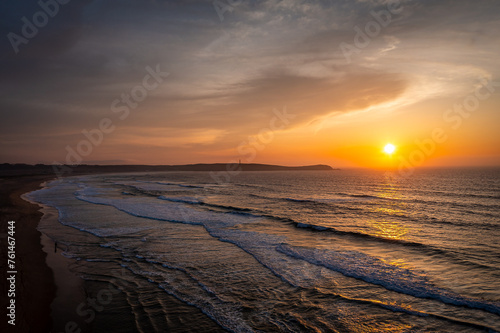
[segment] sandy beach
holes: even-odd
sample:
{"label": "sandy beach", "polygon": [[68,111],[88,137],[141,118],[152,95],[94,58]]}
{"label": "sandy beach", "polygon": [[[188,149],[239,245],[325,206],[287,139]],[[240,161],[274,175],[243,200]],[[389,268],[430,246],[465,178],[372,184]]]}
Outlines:
{"label": "sandy beach", "polygon": [[[35,176],[5,177],[0,178],[0,191],[1,215],[0,232],[2,239],[1,258],[2,270],[6,272],[7,254],[7,221],[15,221],[16,257],[15,261],[17,270],[16,281],[16,313],[15,326],[9,325],[4,317],[0,326],[2,332],[49,332],[52,326],[50,311],[50,306],[55,295],[56,291],[53,272],[46,264],[46,253],[42,250],[41,233],[36,229],[42,215],[40,211],[40,206],[32,204],[22,199],[20,195],[40,188],[40,184],[52,178],[50,175]],[[7,289],[6,279],[1,279],[2,296],[7,294]],[[2,297],[2,309],[7,306],[8,297]]]}
{"label": "sandy beach", "polygon": [[[42,175],[17,176],[5,177],[0,178],[1,185],[0,198],[2,207],[1,236],[7,242],[7,231],[8,221],[15,221],[16,257],[15,261],[17,267],[15,299],[16,303],[16,314],[14,327],[6,321],[2,321],[2,332],[66,332],[66,325],[76,319],[75,310],[79,304],[85,300],[84,281],[68,269],[72,261],[61,255],[62,251],[52,240],[37,229],[42,219],[57,219],[57,211],[50,207],[43,207],[24,198],[25,194],[43,187],[44,182],[51,180],[54,176]],[[7,261],[7,253],[6,246],[2,248],[2,267]],[[7,295],[8,287],[2,278],[2,291]],[[82,322],[77,320],[77,324],[84,332],[88,328]],[[8,306],[9,298],[2,298],[2,306]]]}

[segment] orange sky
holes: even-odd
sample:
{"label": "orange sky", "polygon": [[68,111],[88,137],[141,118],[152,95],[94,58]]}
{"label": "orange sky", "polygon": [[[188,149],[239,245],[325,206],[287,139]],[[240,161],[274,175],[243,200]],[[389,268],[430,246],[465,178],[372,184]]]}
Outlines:
{"label": "orange sky", "polygon": [[[2,72],[0,109],[2,113],[0,162],[23,163],[174,164],[224,162],[272,163],[289,165],[326,164],[337,167],[397,168],[403,166],[453,166],[500,165],[500,69],[498,62],[500,51],[500,3],[491,1],[455,1],[451,7],[442,2],[418,2],[405,0],[392,9],[383,0],[333,1],[289,1],[242,2],[220,16],[210,2],[132,2],[129,7],[110,3],[68,4],[66,16],[60,14],[27,43],[14,45],[6,38],[1,45],[6,51],[0,60]],[[39,9],[34,1],[32,7],[13,4],[9,15],[2,19],[8,32],[22,33],[21,17]],[[393,143],[398,149],[390,156],[381,151],[386,143]]]}

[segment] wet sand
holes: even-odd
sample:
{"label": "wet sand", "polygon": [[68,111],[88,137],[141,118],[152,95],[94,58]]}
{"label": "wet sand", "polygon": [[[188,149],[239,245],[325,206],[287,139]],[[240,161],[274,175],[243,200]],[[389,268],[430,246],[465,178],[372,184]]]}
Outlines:
{"label": "wet sand", "polygon": [[[47,264],[54,274],[54,282],[56,286],[56,292],[53,300],[51,304],[52,332],[73,332],[65,327],[76,326],[84,332],[90,331],[90,327],[85,323],[81,317],[77,315],[76,310],[81,303],[85,302],[85,298],[84,280],[72,272],[69,268],[74,260],[67,258],[62,255],[64,248],[64,244],[57,244],[42,232],[41,236],[41,242],[43,249],[47,254],[46,261]],[[49,207],[44,207],[40,210],[43,214],[40,223],[44,223],[44,220],[52,219],[57,221],[58,216],[56,209]]]}
{"label": "wet sand", "polygon": [[43,181],[51,180],[54,176],[41,175],[37,176],[0,177],[0,199],[1,213],[0,219],[1,259],[2,278],[0,283],[2,296],[0,306],[5,309],[9,300],[7,293],[8,288],[5,277],[7,270],[7,231],[8,221],[15,221],[16,256],[15,260],[16,268],[16,313],[15,326],[9,325],[6,316],[1,316],[0,331],[5,332],[49,332],[52,326],[51,317],[51,304],[54,298],[56,291],[53,272],[46,264],[46,254],[43,250],[40,239],[42,234],[36,229],[42,215],[39,207],[20,198],[22,194],[38,189]]}

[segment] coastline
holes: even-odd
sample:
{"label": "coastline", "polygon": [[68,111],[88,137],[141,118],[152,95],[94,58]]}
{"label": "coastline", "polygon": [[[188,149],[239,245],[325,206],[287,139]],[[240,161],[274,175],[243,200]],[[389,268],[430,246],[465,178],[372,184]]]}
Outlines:
{"label": "coastline", "polygon": [[[37,228],[43,215],[39,205],[25,201],[21,196],[26,193],[40,189],[43,183],[54,177],[50,175],[29,175],[31,176],[8,177],[0,177],[0,201],[1,205],[0,230],[2,242],[1,256],[2,266],[6,268],[7,258],[7,221],[15,221],[16,256],[15,260],[17,273],[15,298],[16,310],[15,326],[7,324],[7,318],[3,318],[0,327],[2,332],[49,332],[52,327],[51,305],[56,294],[56,286],[52,269],[46,263],[47,254],[43,250],[40,232]],[[1,283],[3,295],[7,295],[7,280],[3,278]],[[1,307],[5,310],[8,301],[7,297],[2,297]]]}
{"label": "coastline", "polygon": [[[7,221],[15,221],[16,257],[16,313],[15,326],[8,324],[5,319],[0,326],[2,332],[65,332],[65,325],[75,319],[75,310],[79,304],[85,300],[84,281],[68,269],[72,261],[62,255],[63,249],[58,248],[55,252],[55,245],[53,240],[39,230],[40,223],[57,220],[57,210],[31,201],[24,194],[43,188],[47,181],[53,180],[53,176],[43,175],[13,177],[0,177],[0,199],[2,211],[0,230],[2,245],[7,241]],[[2,246],[2,265],[7,262],[6,246]],[[7,290],[6,279],[1,280],[2,291],[6,296]],[[2,298],[2,307],[7,305],[8,298]]]}
{"label": "coastline", "polygon": [[[117,327],[126,328],[135,331],[135,320],[126,295],[121,293],[113,299],[113,308],[120,309],[121,313],[110,312],[106,313],[97,311],[95,320],[89,323],[75,310],[84,303],[83,309],[87,311],[89,307],[88,298],[104,288],[110,288],[107,283],[86,281],[71,270],[71,265],[75,264],[74,260],[64,256],[64,244],[58,243],[56,252],[54,241],[42,230],[53,228],[56,223],[59,228],[72,228],[58,224],[58,209],[31,201],[24,195],[43,188],[45,183],[54,179],[54,175],[26,175],[24,176],[0,176],[0,196],[1,210],[0,239],[2,239],[1,259],[3,272],[7,272],[7,222],[12,220],[16,221],[16,313],[15,326],[9,325],[5,318],[0,325],[0,332],[33,332],[37,333],[56,332],[88,332],[92,331],[105,332]],[[159,289],[167,320],[165,329],[180,332],[195,332],[200,324],[208,332],[220,332],[226,331],[199,309],[184,303],[173,296],[166,294]],[[3,294],[7,295],[7,281],[4,277],[0,283]],[[2,296],[0,305],[7,307],[9,299]],[[114,313],[119,314],[117,318],[112,317]]]}
{"label": "coastline", "polygon": [[80,329],[85,332],[86,325],[76,313],[77,306],[85,301],[85,295],[84,280],[71,271],[70,267],[74,260],[68,258],[63,255],[64,249],[62,244],[57,244],[47,235],[43,232],[44,228],[51,228],[54,224],[58,224],[58,214],[57,209],[37,203],[32,202],[27,198],[22,198],[41,207],[42,216],[38,225],[38,229],[41,234],[40,242],[43,250],[46,254],[46,264],[52,270],[56,291],[50,306],[52,323],[52,332],[67,332],[66,324],[73,322],[77,324]]}

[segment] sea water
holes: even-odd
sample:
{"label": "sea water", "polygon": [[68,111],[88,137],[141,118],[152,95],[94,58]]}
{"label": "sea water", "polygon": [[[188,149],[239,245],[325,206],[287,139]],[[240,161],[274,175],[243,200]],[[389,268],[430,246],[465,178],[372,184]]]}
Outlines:
{"label": "sea water", "polygon": [[[122,293],[125,305],[103,304],[96,318],[118,314],[131,333],[172,330],[215,331],[219,328],[235,332],[493,332],[500,330],[500,169],[421,169],[406,178],[380,171],[351,169],[330,171],[243,172],[225,177],[225,182],[207,172],[175,172],[95,175],[72,177],[50,182],[47,187],[29,194],[30,199],[58,210],[57,224],[40,224],[40,230],[64,248],[64,255],[74,260],[73,271],[87,281],[97,281],[114,284]],[[199,312],[179,311],[172,317],[173,306],[167,304],[167,299],[174,299],[180,304]],[[108,321],[93,322],[92,331],[113,330]]]}

